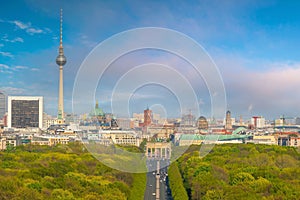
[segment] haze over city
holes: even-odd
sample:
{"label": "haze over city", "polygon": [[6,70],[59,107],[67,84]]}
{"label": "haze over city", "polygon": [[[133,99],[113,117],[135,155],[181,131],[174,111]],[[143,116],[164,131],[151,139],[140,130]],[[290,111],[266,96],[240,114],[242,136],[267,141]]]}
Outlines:
{"label": "haze over city", "polygon": [[[57,115],[58,68],[55,62],[59,40],[59,9],[62,8],[64,15],[63,19],[64,47],[67,63],[64,68],[64,86],[65,112],[72,112],[72,94],[75,78],[81,64],[86,57],[97,45],[115,34],[134,28],[151,27],[159,27],[171,29],[185,34],[200,44],[211,57],[217,66],[223,79],[226,91],[228,108],[236,117],[240,115],[247,117],[254,115],[262,115],[270,119],[278,118],[282,114],[292,117],[298,117],[300,112],[299,104],[300,96],[297,92],[300,81],[300,66],[299,61],[300,53],[298,49],[300,28],[299,2],[291,1],[189,1],[189,3],[180,1],[126,1],[122,2],[112,1],[107,2],[93,1],[86,2],[78,1],[21,1],[9,2],[3,2],[0,11],[0,70],[1,74],[0,89],[8,95],[35,95],[44,96],[45,108],[46,113]],[[122,75],[122,69],[139,64],[153,61],[177,68],[182,71],[195,87],[201,114],[210,117],[210,96],[203,79],[198,79],[184,70],[189,66],[183,60],[166,52],[143,50],[128,54],[113,63],[111,69],[100,83],[95,96],[103,110],[110,112],[110,99],[109,92],[116,82]],[[132,112],[140,112],[148,106],[160,104],[171,110],[178,106],[169,91],[153,85],[139,89],[132,97],[132,104],[130,108]],[[179,114],[174,111],[170,116]],[[91,108],[95,104],[91,101]],[[190,108],[185,108],[187,113]]]}

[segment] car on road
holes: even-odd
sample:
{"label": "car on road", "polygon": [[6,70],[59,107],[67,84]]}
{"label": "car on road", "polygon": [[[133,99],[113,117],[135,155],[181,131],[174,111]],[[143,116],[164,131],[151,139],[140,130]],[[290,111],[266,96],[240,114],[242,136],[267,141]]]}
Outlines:
{"label": "car on road", "polygon": [[157,195],[155,194],[157,193],[152,193],[153,196]]}

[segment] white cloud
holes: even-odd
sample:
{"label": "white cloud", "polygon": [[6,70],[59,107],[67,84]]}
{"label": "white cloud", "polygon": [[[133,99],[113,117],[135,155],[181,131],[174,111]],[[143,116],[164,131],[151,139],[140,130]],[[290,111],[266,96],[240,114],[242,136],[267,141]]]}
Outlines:
{"label": "white cloud", "polygon": [[6,74],[13,74],[13,71],[12,73],[11,69],[8,65],[4,64],[0,64],[0,69],[1,73]]}
{"label": "white cloud", "polygon": [[39,69],[37,68],[32,68],[29,70],[34,71],[39,71]]}
{"label": "white cloud", "polygon": [[52,30],[48,28],[45,28],[45,31],[49,33],[52,33]]}
{"label": "white cloud", "polygon": [[26,66],[21,66],[21,65],[10,67],[8,65],[4,64],[0,64],[0,69],[2,69],[2,72],[6,73],[10,73],[10,74],[14,72],[18,72],[22,70],[26,70],[28,69],[32,71],[36,71],[40,70],[37,68],[33,68]]}
{"label": "white cloud", "polygon": [[24,42],[23,38],[19,37],[17,37],[13,39],[9,39],[7,34],[6,34],[0,39],[5,42],[9,42],[13,43],[18,42],[23,43]]}
{"label": "white cloud", "polygon": [[16,95],[23,94],[25,90],[23,88],[9,87],[0,87],[0,90],[5,92],[6,94],[11,95]]}
{"label": "white cloud", "polygon": [[6,52],[0,51],[0,55],[5,56],[3,57],[8,57],[13,58],[14,57],[10,52]]}
{"label": "white cloud", "polygon": [[13,72],[12,71],[2,70],[1,69],[1,73],[8,74],[13,74]]}
{"label": "white cloud", "polygon": [[29,28],[25,31],[28,33],[32,35],[34,34],[38,34],[43,33],[43,30],[34,28]]}
{"label": "white cloud", "polygon": [[15,69],[28,69],[28,67],[26,66],[16,66]]}
{"label": "white cloud", "polygon": [[228,101],[232,108],[239,114],[246,114],[250,115],[255,114],[260,114],[269,117],[275,117],[283,113],[293,116],[299,115],[300,111],[299,107],[300,95],[298,92],[300,83],[300,63],[298,62],[287,61],[283,62],[269,62],[259,61],[251,62],[252,67],[249,69],[249,62],[239,58],[233,59],[229,56],[227,61],[219,62],[225,83]]}
{"label": "white cloud", "polygon": [[84,35],[85,34],[80,34],[80,39],[79,39],[81,43],[87,47],[92,48],[96,46],[97,44],[97,42],[94,42],[89,39],[88,36]]}
{"label": "white cloud", "polygon": [[12,23],[14,23],[18,28],[23,29],[28,29],[26,28],[30,27],[30,23],[28,24],[24,23],[20,21],[14,20],[16,21],[12,21]]}
{"label": "white cloud", "polygon": [[24,42],[23,38],[19,37],[16,38],[10,41],[14,43],[15,42],[19,42],[23,43]]}
{"label": "white cloud", "polygon": [[32,26],[30,22],[29,23],[25,23],[17,20],[13,21],[10,21],[10,23],[14,24],[16,27],[22,30],[24,30],[29,34],[31,35],[44,33],[46,32],[44,31],[50,32],[47,30],[51,30],[49,29],[45,29],[45,31],[43,30],[39,28],[35,27]]}
{"label": "white cloud", "polygon": [[31,71],[39,71],[40,69],[32,67],[17,65],[19,66],[15,66],[13,69],[14,71],[27,70],[27,69]]}
{"label": "white cloud", "polygon": [[9,66],[4,64],[0,64],[0,68],[9,69]]}

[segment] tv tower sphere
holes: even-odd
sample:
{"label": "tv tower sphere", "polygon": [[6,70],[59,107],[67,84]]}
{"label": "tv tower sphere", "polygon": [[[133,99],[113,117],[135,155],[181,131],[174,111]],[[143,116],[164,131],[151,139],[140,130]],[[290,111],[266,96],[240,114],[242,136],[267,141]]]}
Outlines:
{"label": "tv tower sphere", "polygon": [[59,53],[59,54],[56,59],[56,61],[57,65],[62,66],[64,66],[65,65],[67,61],[65,56],[64,55]]}

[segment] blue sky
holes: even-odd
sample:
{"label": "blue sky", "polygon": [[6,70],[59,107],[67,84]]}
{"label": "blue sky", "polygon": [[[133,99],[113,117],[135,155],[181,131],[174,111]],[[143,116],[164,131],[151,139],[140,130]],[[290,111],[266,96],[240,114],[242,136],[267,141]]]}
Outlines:
{"label": "blue sky", "polygon": [[[278,118],[281,114],[292,117],[300,116],[300,95],[299,91],[300,81],[300,53],[299,49],[300,41],[300,1],[242,1],[236,0],[220,1],[216,0],[190,1],[100,1],[93,0],[87,1],[38,1],[34,0],[18,1],[2,1],[0,11],[0,89],[10,95],[41,95],[45,97],[45,111],[50,114],[55,115],[57,106],[58,82],[58,68],[55,63],[55,59],[58,53],[59,37],[59,9],[63,7],[64,17],[64,50],[68,61],[64,69],[65,97],[65,112],[72,112],[72,94],[75,78],[81,64],[92,49],[96,47],[99,43],[117,33],[133,28],[150,27],[160,27],[172,29],[187,35],[199,43],[211,57],[219,69],[225,85],[228,107],[236,118],[242,115],[246,118],[255,115],[262,115],[270,119]],[[169,90],[153,86],[141,88],[132,96],[129,107],[131,112],[141,112],[147,106],[160,104],[169,110],[170,116],[178,115],[176,102]],[[141,59],[146,62],[152,60],[174,66],[185,66],[182,62],[168,54],[159,52],[143,51],[128,56],[123,63],[140,63]],[[210,116],[210,96],[203,80],[199,79],[198,85],[195,89],[199,102],[200,114]],[[96,96],[104,110],[110,111],[110,97],[104,93],[116,83],[107,78],[98,88]],[[116,69],[122,66],[122,62],[114,62],[113,68],[106,77],[114,76],[119,77],[123,74]],[[191,75],[187,72],[183,74],[189,79]],[[90,108],[94,102],[88,102]],[[189,108],[183,108],[188,112]]]}

